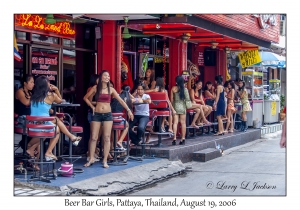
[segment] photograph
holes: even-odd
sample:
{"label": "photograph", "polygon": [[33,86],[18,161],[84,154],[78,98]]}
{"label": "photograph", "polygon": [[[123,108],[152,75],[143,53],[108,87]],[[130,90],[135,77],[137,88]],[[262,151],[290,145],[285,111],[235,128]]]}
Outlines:
{"label": "photograph", "polygon": [[179,12],[104,13],[64,12],[58,13],[52,12],[13,13],[13,44],[14,50],[13,101],[14,122],[13,131],[13,168],[12,200],[27,199],[32,204],[32,196],[56,207],[90,207],[146,209],[176,207],[180,209],[227,208],[244,209],[240,207],[265,198],[264,205],[287,198],[287,59],[287,12],[260,13],[256,11],[245,13],[197,13],[184,14]]}

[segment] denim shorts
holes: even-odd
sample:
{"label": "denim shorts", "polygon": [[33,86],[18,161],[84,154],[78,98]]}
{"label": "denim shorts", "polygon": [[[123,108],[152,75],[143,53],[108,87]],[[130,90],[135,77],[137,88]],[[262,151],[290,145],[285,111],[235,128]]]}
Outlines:
{"label": "denim shorts", "polygon": [[95,112],[93,117],[92,120],[93,121],[100,122],[109,121],[113,121],[112,113],[111,112],[105,113],[101,113]]}
{"label": "denim shorts", "polygon": [[87,118],[89,123],[92,121],[93,117],[92,112],[88,112]]}

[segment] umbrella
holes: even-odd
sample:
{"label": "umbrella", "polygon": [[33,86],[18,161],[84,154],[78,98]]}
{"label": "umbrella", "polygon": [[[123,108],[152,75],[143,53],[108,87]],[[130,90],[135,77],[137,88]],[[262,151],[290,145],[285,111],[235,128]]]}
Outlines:
{"label": "umbrella", "polygon": [[260,54],[262,62],[254,65],[256,66],[260,66],[260,63],[263,66],[276,67],[281,68],[285,68],[286,60],[286,58],[284,57],[271,52],[260,52]]}

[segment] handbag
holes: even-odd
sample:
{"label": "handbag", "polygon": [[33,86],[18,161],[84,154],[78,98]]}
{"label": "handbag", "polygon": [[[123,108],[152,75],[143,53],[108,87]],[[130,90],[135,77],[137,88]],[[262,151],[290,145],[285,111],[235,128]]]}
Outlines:
{"label": "handbag", "polygon": [[205,104],[210,106],[213,107],[214,101],[214,99],[206,99]]}

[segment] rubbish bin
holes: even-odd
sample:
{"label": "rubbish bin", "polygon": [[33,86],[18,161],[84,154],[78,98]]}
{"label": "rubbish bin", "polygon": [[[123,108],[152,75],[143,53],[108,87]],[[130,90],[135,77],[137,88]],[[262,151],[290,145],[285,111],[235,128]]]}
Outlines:
{"label": "rubbish bin", "polygon": [[278,100],[264,100],[264,123],[272,123],[279,122],[278,114],[280,110],[280,101]]}

